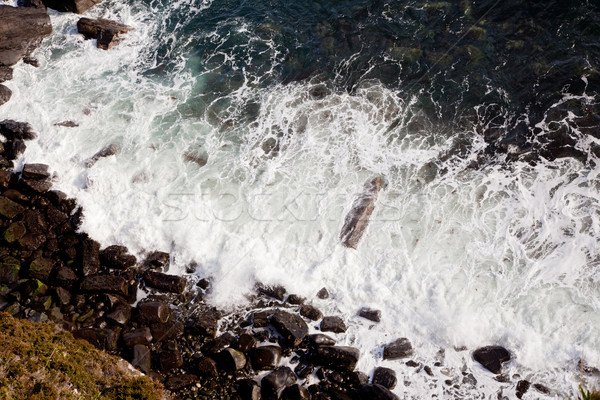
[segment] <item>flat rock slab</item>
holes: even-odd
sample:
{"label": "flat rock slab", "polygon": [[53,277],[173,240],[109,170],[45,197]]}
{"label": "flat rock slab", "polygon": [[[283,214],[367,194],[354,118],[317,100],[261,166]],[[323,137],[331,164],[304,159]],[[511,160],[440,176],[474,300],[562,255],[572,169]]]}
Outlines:
{"label": "flat rock slab", "polygon": [[308,334],[308,327],[305,321],[298,315],[280,311],[275,311],[269,320],[281,335],[294,346],[297,346]]}
{"label": "flat rock slab", "polygon": [[382,182],[381,178],[374,178],[365,185],[365,190],[354,202],[351,209],[345,219],[340,235],[341,243],[346,247],[356,249],[356,248],[368,225],[370,217],[373,211],[379,192],[382,187]]}
{"label": "flat rock slab", "polygon": [[161,291],[166,292],[181,294],[185,290],[186,286],[186,282],[185,278],[179,276],[173,275],[169,275],[154,271],[146,271],[142,276],[144,281],[147,286],[157,289]]}
{"label": "flat rock slab", "polygon": [[360,353],[358,349],[347,346],[324,346],[316,349],[315,354],[316,361],[321,365],[331,369],[353,372],[360,357]]}
{"label": "flat rock slab", "polygon": [[500,346],[486,346],[473,351],[473,358],[478,362],[485,368],[491,372],[495,374],[500,374],[502,367],[502,363],[510,360],[511,358],[509,351],[504,348]]}
{"label": "flat rock slab", "polygon": [[7,87],[1,84],[0,85],[0,106],[8,102],[12,96],[12,91]]}
{"label": "flat rock slab", "polygon": [[89,292],[108,292],[126,296],[128,295],[128,286],[126,281],[123,277],[108,275],[92,275],[86,277],[81,283],[81,290]]}
{"label": "flat rock slab", "polygon": [[107,50],[116,45],[120,42],[120,35],[128,32],[132,27],[109,20],[101,19],[94,20],[89,18],[81,18],[77,24],[78,32],[84,35],[85,39],[97,39],[97,47],[102,49]]}
{"label": "flat rock slab", "polygon": [[388,344],[384,346],[383,357],[384,360],[392,360],[404,358],[409,357],[413,355],[413,350],[412,346],[410,342],[407,338],[399,338],[393,342]]}
{"label": "flat rock slab", "polygon": [[42,38],[52,32],[52,27],[51,22],[46,10],[42,9],[25,7],[14,7],[6,5],[0,5],[0,47],[0,66],[10,66],[15,64],[22,58],[29,55],[41,42]]}
{"label": "flat rock slab", "polygon": [[71,12],[75,13],[80,14],[84,12],[98,3],[102,0],[43,0],[44,6],[63,12]]}
{"label": "flat rock slab", "polygon": [[22,174],[24,178],[28,179],[37,180],[44,180],[49,178],[50,174],[48,165],[44,164],[25,164],[23,168]]}

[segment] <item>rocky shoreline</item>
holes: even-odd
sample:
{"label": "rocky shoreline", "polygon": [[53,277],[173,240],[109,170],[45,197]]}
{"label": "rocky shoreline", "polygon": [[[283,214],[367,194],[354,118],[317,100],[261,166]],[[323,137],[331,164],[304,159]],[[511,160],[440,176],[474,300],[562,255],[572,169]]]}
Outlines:
{"label": "rocky shoreline", "polygon": [[[27,141],[37,136],[28,123],[5,120],[0,122],[0,133],[4,138],[0,152],[0,310],[19,318],[39,322],[50,321],[100,349],[123,358],[150,377],[163,383],[175,399],[398,399],[392,391],[399,383],[394,369],[379,367],[368,373],[355,370],[361,354],[357,348],[336,344],[335,336],[346,331],[345,321],[337,316],[326,316],[308,300],[287,292],[285,288],[258,285],[255,295],[245,309],[227,313],[215,309],[204,297],[212,291],[210,277],[200,278],[192,273],[187,278],[167,274],[170,255],[156,250],[140,261],[123,246],[115,245],[104,248],[78,229],[82,212],[75,201],[52,188],[50,167],[40,164],[25,164],[22,170],[14,171],[14,162],[25,150]],[[92,0],[70,2],[42,2],[31,0],[23,7],[0,6],[1,29],[12,32],[14,40],[0,44],[0,83],[12,78],[11,66],[22,60],[35,66],[36,60],[30,55],[52,28],[44,4],[62,11],[83,12],[96,3]],[[436,380],[443,374],[447,388],[475,387],[478,381],[466,368],[458,374],[446,375],[442,360],[427,366],[412,359],[415,352],[408,338],[399,337],[382,347],[383,360],[402,360],[405,365]],[[532,388],[540,395],[553,395],[545,385],[502,375],[502,364],[511,359],[511,353],[502,347],[491,345],[473,351],[471,356],[520,398]],[[78,25],[86,37],[98,39],[98,47],[107,49],[119,42],[119,34],[127,32],[128,27],[105,20],[94,21],[83,18]],[[362,308],[357,315],[377,324],[381,317],[380,311]],[[10,98],[10,90],[0,84],[0,105]],[[349,247],[353,247],[363,231],[357,228],[354,238],[348,235]],[[21,24],[23,15],[32,18],[27,29]],[[365,203],[362,207],[368,218],[373,205]],[[329,294],[323,289],[314,296],[324,300]],[[317,326],[319,333],[310,334],[309,324]],[[382,183],[377,182],[374,200]],[[138,299],[140,289],[148,295]]]}

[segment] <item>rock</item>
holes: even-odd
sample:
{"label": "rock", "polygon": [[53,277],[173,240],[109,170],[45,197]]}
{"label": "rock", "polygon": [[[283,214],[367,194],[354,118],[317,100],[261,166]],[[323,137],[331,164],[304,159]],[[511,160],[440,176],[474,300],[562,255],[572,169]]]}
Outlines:
{"label": "rock", "polygon": [[268,324],[268,319],[271,314],[269,312],[263,311],[257,311],[259,312],[254,312],[252,316],[253,326],[256,328],[266,327]]}
{"label": "rock", "polygon": [[9,88],[4,85],[0,84],[0,106],[8,102],[12,96],[12,92]]}
{"label": "rock", "polygon": [[209,357],[203,357],[199,359],[197,368],[199,376],[208,377],[218,377],[218,369],[216,361]]}
{"label": "rock", "polygon": [[91,275],[84,278],[80,285],[81,290],[87,292],[113,293],[125,296],[128,296],[128,285],[126,280],[120,276],[106,275]]}
{"label": "rock", "polygon": [[380,385],[374,384],[368,384],[360,387],[356,392],[355,398],[361,400],[371,400],[375,399],[380,400],[398,400],[398,397],[388,389]]}
{"label": "rock", "polygon": [[329,294],[328,290],[324,287],[317,292],[317,297],[320,299],[325,299],[329,298]]}
{"label": "rock", "polygon": [[541,384],[538,383],[533,385],[534,389],[541,393],[545,395],[550,395],[551,393],[550,389],[545,386]]}
{"label": "rock", "polygon": [[322,319],[320,326],[321,331],[325,332],[344,333],[347,329],[344,322],[340,317],[334,316],[327,316]]}
{"label": "rock", "polygon": [[13,69],[9,67],[4,66],[0,66],[0,83],[14,79],[13,78]]}
{"label": "rock", "polygon": [[70,120],[66,120],[68,121],[62,121],[55,123],[54,122],[54,126],[59,126],[72,128],[77,127],[80,125]]}
{"label": "rock", "polygon": [[102,0],[43,0],[43,2],[47,7],[63,12],[71,12],[75,13],[80,14],[84,12],[98,3]]}
{"label": "rock", "polygon": [[50,178],[49,168],[48,165],[42,164],[25,164],[22,171],[22,176],[27,179],[38,180],[44,180]]}
{"label": "rock", "polygon": [[299,296],[295,294],[290,294],[287,299],[288,303],[295,305],[299,305],[303,304],[306,300],[306,298]]}
{"label": "rock", "polygon": [[379,310],[375,310],[363,307],[359,310],[357,315],[368,320],[379,323],[381,319],[381,311]]}
{"label": "rock", "polygon": [[214,338],[218,329],[218,322],[220,318],[219,312],[213,309],[211,310],[204,310],[197,315],[191,322],[190,328],[194,333],[198,333],[206,336]]}
{"label": "rock", "polygon": [[28,275],[33,278],[43,280],[48,280],[49,277],[54,267],[54,262],[48,258],[39,257],[32,261],[29,266]]}
{"label": "rock", "polygon": [[24,212],[25,208],[19,204],[3,196],[0,196],[0,215],[1,215],[9,219],[12,219],[18,215]]}
{"label": "rock", "polygon": [[478,362],[485,368],[491,372],[495,374],[500,374],[502,367],[502,363],[510,360],[511,357],[509,352],[504,348],[500,346],[485,346],[474,351],[473,356],[474,360]]}
{"label": "rock", "polygon": [[273,325],[282,336],[294,346],[297,346],[308,334],[308,326],[300,316],[282,311],[277,311],[271,316],[270,320]]}
{"label": "rock", "polygon": [[164,385],[167,390],[174,391],[180,390],[190,386],[195,385],[198,379],[195,375],[191,374],[182,374],[178,375],[172,376],[165,381]]}
{"label": "rock", "polygon": [[186,286],[186,282],[185,278],[179,276],[173,275],[169,275],[158,272],[152,271],[145,271],[142,276],[143,279],[146,285],[164,292],[176,293],[181,294],[185,290]]}
{"label": "rock", "polygon": [[157,342],[168,340],[173,340],[177,339],[183,335],[184,331],[184,326],[181,322],[177,321],[170,321],[166,323],[154,323],[150,326],[153,338]]}
{"label": "rock", "polygon": [[287,387],[296,383],[296,377],[293,371],[288,367],[279,367],[261,379],[261,395],[263,400],[267,400],[278,399],[281,392]]}
{"label": "rock", "polygon": [[257,292],[266,296],[274,298],[278,300],[283,301],[286,291],[286,290],[282,285],[267,286],[260,284],[258,285],[257,286]]}
{"label": "rock", "polygon": [[139,328],[131,332],[127,332],[122,335],[124,344],[129,347],[137,345],[149,345],[152,341],[152,335],[150,330],[147,326],[142,328]]}
{"label": "rock", "polygon": [[[36,234],[42,234],[47,232],[47,225],[42,217],[39,212],[34,211],[30,209],[25,211],[23,218],[23,222],[24,222],[28,232]],[[17,193],[19,192],[13,191]]]}
{"label": "rock", "polygon": [[138,309],[138,317],[141,322],[148,323],[165,323],[169,320],[171,313],[169,307],[165,303],[161,302],[146,302],[144,303],[139,303],[137,307]]}
{"label": "rock", "polygon": [[39,234],[34,234],[28,233],[18,240],[19,245],[26,250],[33,251],[39,249],[46,241],[46,236]]}
{"label": "rock", "polygon": [[242,400],[260,400],[261,391],[259,386],[254,380],[250,379],[241,379],[235,382],[235,387],[237,392],[240,396]]}
{"label": "rock", "polygon": [[397,383],[397,380],[395,371],[389,368],[379,367],[375,369],[372,383],[380,385],[390,390],[394,389]]}
{"label": "rock", "polygon": [[315,350],[314,356],[318,363],[323,366],[332,369],[346,371],[350,372],[353,371],[360,357],[360,353],[358,349],[346,346],[325,346],[319,347]]}
{"label": "rock", "polygon": [[79,33],[83,34],[86,39],[97,39],[97,47],[105,50],[109,49],[120,42],[120,35],[127,32],[131,29],[129,26],[105,19],[101,19],[95,20],[87,18],[81,18],[76,25]]}
{"label": "rock", "polygon": [[56,295],[61,306],[62,305],[63,306],[69,304],[71,300],[71,296],[70,292],[62,287],[57,287],[55,290]]}
{"label": "rock", "polygon": [[69,288],[78,280],[77,276],[73,270],[61,264],[57,267],[56,280],[59,285]]}
{"label": "rock", "polygon": [[306,388],[297,384],[295,384],[286,388],[285,388],[281,395],[281,400],[310,400],[310,394]]}
{"label": "rock", "polygon": [[159,361],[161,370],[165,373],[177,368],[181,367],[183,364],[183,359],[180,351],[176,347],[174,348],[161,351],[159,355]]}
{"label": "rock", "polygon": [[206,165],[208,160],[208,153],[206,152],[201,149],[199,150],[189,150],[183,153],[183,159],[186,161],[192,162],[202,167]]}
{"label": "rock", "polygon": [[170,259],[170,255],[168,253],[159,251],[154,251],[146,257],[144,261],[144,265],[150,268],[156,269],[163,268],[168,265]]}
{"label": "rock", "polygon": [[521,399],[525,393],[530,389],[531,383],[530,382],[525,380],[522,380],[517,383],[516,390],[516,398]]}
{"label": "rock", "polygon": [[0,188],[6,188],[10,182],[10,178],[12,174],[10,170],[5,168],[0,168]]}
{"label": "rock", "polygon": [[323,315],[321,311],[315,307],[311,305],[303,305],[300,309],[300,315],[301,315],[311,320],[316,321],[323,317]]}
{"label": "rock", "polygon": [[250,349],[255,348],[257,344],[257,341],[252,335],[245,333],[241,335],[240,335],[235,346],[236,349],[244,353],[248,352]]}
{"label": "rock", "polygon": [[410,342],[407,338],[400,338],[389,344],[383,346],[383,360],[392,360],[404,358],[409,357],[413,355],[413,350],[412,346]]}
{"label": "rock", "polygon": [[81,241],[81,253],[82,271],[84,276],[92,275],[97,273],[100,267],[99,255],[100,249],[100,244],[97,242],[89,238],[85,238],[85,239]]}
{"label": "rock", "polygon": [[39,61],[37,58],[29,57],[24,57],[23,60],[24,63],[32,66],[36,68],[37,68],[40,66]]}
{"label": "rock", "polygon": [[29,193],[36,194],[41,194],[47,192],[52,187],[52,183],[48,181],[39,181],[26,179],[22,179],[20,183]]}
{"label": "rock", "polygon": [[[30,124],[25,122],[19,122],[12,120],[2,120],[0,123],[0,132],[8,141],[13,141],[17,139],[24,140],[34,140],[37,136]],[[0,6],[1,8],[6,6]]]}
{"label": "rock", "polygon": [[100,349],[109,351],[113,351],[117,349],[117,343],[119,335],[117,331],[111,329],[91,328],[84,328],[78,330],[73,333],[74,337],[86,340],[87,341],[96,347]]}
{"label": "rock", "polygon": [[139,369],[143,372],[147,374],[151,371],[151,352],[149,348],[144,345],[138,344],[133,347],[133,358],[131,364],[135,367]]}
{"label": "rock", "polygon": [[282,354],[281,348],[279,346],[271,345],[265,345],[267,346],[262,346],[249,350],[249,358],[253,368],[256,370],[270,370],[276,368],[279,364]]}
{"label": "rock", "polygon": [[115,307],[113,311],[106,316],[106,318],[118,324],[122,325],[126,325],[131,317],[131,308],[128,304],[122,303],[118,303]]}
{"label": "rock", "polygon": [[127,269],[135,265],[137,261],[136,257],[128,254],[128,250],[125,246],[113,245],[100,251],[99,256],[100,262],[110,268],[118,269],[123,270]]}
{"label": "rock", "polygon": [[218,359],[220,364],[224,370],[232,372],[239,370],[244,368],[246,364],[246,359],[245,355],[241,352],[232,348],[226,348],[219,353]]}
{"label": "rock", "polygon": [[42,38],[52,32],[52,27],[50,18],[44,9],[21,7],[13,7],[6,5],[0,5],[0,39],[0,66],[10,66],[15,64],[22,58],[29,55],[41,42]]}
{"label": "rock", "polygon": [[19,221],[20,222],[15,222],[10,225],[5,231],[3,236],[5,241],[9,243],[13,243],[17,241],[23,237],[27,233],[26,228],[23,222]]}
{"label": "rock", "polygon": [[[85,168],[91,168],[98,161],[102,158],[105,158],[117,154],[120,149],[120,145],[114,143],[105,147],[96,153],[91,157],[84,161]],[[73,124],[68,126],[73,128]],[[61,126],[67,126],[66,124]],[[79,125],[74,125],[75,127]]]}
{"label": "rock", "polygon": [[336,341],[332,338],[326,335],[322,334],[312,334],[308,336],[310,343],[311,343],[316,346],[331,346],[335,345]]}
{"label": "rock", "polygon": [[382,186],[382,182],[380,178],[374,178],[365,185],[365,191],[355,201],[345,219],[340,235],[340,240],[345,247],[356,249],[356,248],[368,225],[370,217],[372,213],[380,190]]}

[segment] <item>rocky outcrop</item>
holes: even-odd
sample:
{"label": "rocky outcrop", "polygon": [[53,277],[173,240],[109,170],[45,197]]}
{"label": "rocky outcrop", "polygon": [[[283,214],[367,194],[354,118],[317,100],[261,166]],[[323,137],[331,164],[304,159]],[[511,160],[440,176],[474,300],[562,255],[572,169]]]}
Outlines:
{"label": "rocky outcrop", "polygon": [[33,51],[41,42],[43,38],[52,32],[52,27],[50,19],[45,9],[29,7],[15,7],[0,5],[0,66],[10,66],[15,64],[24,57],[30,55]]}
{"label": "rocky outcrop", "polygon": [[4,104],[9,101],[12,95],[12,91],[7,87],[1,84],[0,85],[0,106]]}
{"label": "rocky outcrop", "polygon": [[75,13],[80,14],[84,12],[98,3],[102,0],[43,0],[43,2],[47,7],[63,12],[71,12]]}
{"label": "rocky outcrop", "polygon": [[382,182],[381,178],[377,177],[368,182],[365,186],[365,190],[354,202],[350,211],[347,215],[340,234],[340,240],[345,247],[356,249],[356,248],[366,229],[369,223],[369,219],[373,211],[379,192],[382,187]]}
{"label": "rocky outcrop", "polygon": [[105,19],[101,19],[95,20],[87,18],[81,18],[76,25],[79,33],[83,34],[86,39],[97,39],[97,47],[102,49],[107,50],[121,42],[120,35],[126,33],[131,29],[129,26]]}
{"label": "rocky outcrop", "polygon": [[511,358],[510,353],[504,348],[500,346],[486,346],[473,351],[473,358],[478,362],[485,368],[491,372],[495,374],[500,374],[502,367],[502,363],[510,360]]}

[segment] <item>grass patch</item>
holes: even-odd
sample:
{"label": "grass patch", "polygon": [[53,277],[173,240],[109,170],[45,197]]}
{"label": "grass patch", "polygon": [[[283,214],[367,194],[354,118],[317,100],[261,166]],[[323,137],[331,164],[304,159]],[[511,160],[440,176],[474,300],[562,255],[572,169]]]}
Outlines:
{"label": "grass patch", "polygon": [[577,398],[577,400],[600,400],[600,391],[596,390],[590,391],[580,387],[580,394]]}
{"label": "grass patch", "polygon": [[121,360],[97,349],[83,340],[74,339],[70,333],[58,330],[52,323],[36,323],[25,320],[17,320],[7,313],[0,313],[0,399],[32,399],[36,400],[65,399],[99,399],[122,400],[136,399],[159,400],[163,398],[163,390],[161,385],[144,376],[135,376]]}

